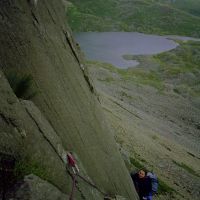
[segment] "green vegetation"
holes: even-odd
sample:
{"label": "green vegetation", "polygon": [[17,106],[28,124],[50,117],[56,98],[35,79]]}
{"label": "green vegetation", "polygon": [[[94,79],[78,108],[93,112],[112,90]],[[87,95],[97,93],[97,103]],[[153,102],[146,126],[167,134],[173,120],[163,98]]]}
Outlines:
{"label": "green vegetation", "polygon": [[191,41],[186,43],[182,43],[179,47],[171,51],[159,54],[153,57],[158,61],[160,65],[159,70],[160,76],[165,82],[169,82],[172,81],[175,83],[174,92],[183,96],[189,96],[196,97],[200,96],[200,42],[193,42]]}
{"label": "green vegetation", "polygon": [[136,68],[138,69],[134,68],[136,69],[128,70],[118,70],[118,71],[126,81],[127,79],[132,80],[135,82],[138,83],[145,85],[151,86],[161,91],[162,89],[163,91],[164,87],[162,80],[160,78],[158,73],[155,72],[157,71],[146,71],[142,69]]}
{"label": "green vegetation", "polygon": [[159,185],[158,190],[158,194],[171,193],[175,191],[175,190],[168,185],[163,181],[160,179],[158,179]]}
{"label": "green vegetation", "polygon": [[50,179],[48,178],[49,176],[47,172],[44,167],[39,164],[36,162],[35,161],[19,160],[18,162],[17,160],[14,171],[15,175],[18,180],[22,179],[25,175],[34,174],[41,178],[45,180],[46,180]]}
{"label": "green vegetation", "polygon": [[137,59],[140,63],[139,67],[134,68],[126,70],[117,70],[125,79],[134,80],[134,82],[151,86],[156,88],[161,91],[165,90],[166,84],[170,84],[174,86],[173,90],[175,93],[184,97],[200,97],[200,42],[194,41],[190,41],[188,42],[180,42],[180,46],[173,50],[149,57],[150,56],[124,56],[124,58],[129,59]]}
{"label": "green vegetation", "polygon": [[189,42],[180,44],[182,45],[180,46],[174,50],[168,52],[162,53],[156,56],[153,56],[158,59],[159,59],[163,66],[163,70],[166,66],[167,68],[167,70],[165,70],[166,76],[167,74],[172,75],[176,75],[181,73],[192,72],[196,73],[199,68],[200,70],[200,42],[194,41],[196,42],[191,41]]}
{"label": "green vegetation", "polygon": [[200,175],[190,167],[183,163],[179,163],[173,160],[173,163],[187,171],[189,173],[195,176],[200,177]]}
{"label": "green vegetation", "polygon": [[142,165],[139,161],[132,157],[130,157],[130,161],[132,165],[138,169],[146,169],[146,167]]}
{"label": "green vegetation", "polygon": [[74,31],[107,31],[113,28],[112,23],[113,25],[113,22],[110,18],[110,16],[115,16],[117,12],[114,8],[115,8],[115,1],[111,0],[105,0],[97,1],[87,0],[83,2],[84,1],[78,0],[72,0],[71,2],[73,3],[68,9],[67,15],[68,19],[68,21]]}
{"label": "green vegetation", "polygon": [[184,0],[184,2],[180,2],[183,0],[176,1],[176,3],[170,3],[164,0],[157,0],[152,1],[148,0],[126,0],[122,1],[116,0],[105,0],[97,1],[87,0],[83,1],[79,0],[71,0],[72,4],[68,9],[67,15],[68,19],[70,25],[74,31],[133,31],[149,33],[164,34],[187,35],[187,36],[200,37],[200,0]]}
{"label": "green vegetation", "polygon": [[[113,71],[121,75],[121,78],[125,81],[132,81],[138,84],[140,84],[154,87],[155,88],[160,91],[161,91],[164,89],[164,85],[162,80],[157,72],[152,70],[152,71],[145,70],[140,68],[135,68],[127,70],[121,69],[114,69],[113,70]],[[111,67],[106,65],[106,66],[104,65],[105,68],[111,70],[113,69],[111,68]]]}
{"label": "green vegetation", "polygon": [[17,74],[13,72],[8,72],[6,75],[8,81],[15,94],[18,98],[26,99],[30,99],[34,97],[37,93],[37,92],[33,90],[32,86],[33,80],[32,76],[28,75],[23,75]]}
{"label": "green vegetation", "polygon": [[156,2],[165,3],[166,3],[175,8],[182,10],[191,14],[192,15],[200,16],[200,0],[174,0],[176,1],[172,0],[170,1],[168,0],[155,0]]}
{"label": "green vegetation", "polygon": [[127,31],[129,31],[136,30],[134,31],[149,33],[165,34],[186,35],[190,36],[199,37],[200,35],[200,27],[199,23],[200,19],[184,12],[173,8],[167,5],[161,4],[152,3],[141,5],[142,4],[137,5],[137,1],[135,4],[134,0],[131,5],[128,6],[134,10],[132,11],[127,8],[129,7],[126,8],[122,14],[122,16],[126,16],[126,14],[127,10],[130,14],[122,20],[126,22],[126,23],[130,30]]}

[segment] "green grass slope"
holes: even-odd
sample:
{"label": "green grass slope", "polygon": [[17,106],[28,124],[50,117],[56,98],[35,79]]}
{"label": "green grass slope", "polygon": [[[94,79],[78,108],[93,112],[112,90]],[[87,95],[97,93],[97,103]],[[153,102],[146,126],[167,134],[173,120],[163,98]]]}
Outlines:
{"label": "green grass slope", "polygon": [[114,22],[113,17],[114,19],[117,14],[116,5],[115,1],[111,0],[92,1],[90,0],[83,1],[77,0],[73,0],[70,2],[74,3],[68,8],[67,17],[68,15],[68,21],[70,25],[74,31],[99,31],[112,30]]}
{"label": "green grass slope", "polygon": [[174,7],[175,8],[180,9],[189,13],[196,16],[200,16],[200,0],[155,0],[155,1],[163,3],[166,3]]}
{"label": "green grass slope", "polygon": [[200,6],[197,2],[191,1],[191,5],[187,0],[185,4],[178,1],[174,3],[170,3],[163,1],[134,0],[126,0],[122,1],[118,0],[114,0],[104,1],[106,0],[97,1],[85,0],[84,2],[79,0],[71,0],[72,4],[69,6],[67,14],[70,25],[74,31],[135,31],[148,33],[165,34],[188,35],[186,36],[200,37],[200,18],[198,15],[198,6]]}
{"label": "green grass slope", "polygon": [[189,98],[193,100],[198,100],[200,96],[200,53],[200,42],[188,41],[190,42],[180,42],[180,46],[173,50],[156,55],[150,56],[124,56],[125,58],[130,59],[136,59],[140,62],[140,66],[135,68],[131,68],[128,70],[123,70],[117,69],[123,74],[126,79],[133,77],[135,82],[145,85],[149,85],[163,92],[168,84],[173,85],[173,91],[181,96]]}
{"label": "green grass slope", "polygon": [[141,168],[152,170],[158,175],[160,188],[159,194],[154,200],[174,200],[185,199],[183,200],[200,199],[196,192],[200,189],[199,168],[200,160],[198,156],[199,152],[200,108],[200,42],[189,41],[187,42],[179,42],[180,45],[175,49],[157,55],[145,56],[124,56],[124,58],[137,60],[141,63],[137,67],[126,69],[119,69],[108,64],[95,62],[88,62],[88,69],[91,78],[98,93],[107,117],[115,131],[115,138],[121,149],[122,154],[130,171]]}

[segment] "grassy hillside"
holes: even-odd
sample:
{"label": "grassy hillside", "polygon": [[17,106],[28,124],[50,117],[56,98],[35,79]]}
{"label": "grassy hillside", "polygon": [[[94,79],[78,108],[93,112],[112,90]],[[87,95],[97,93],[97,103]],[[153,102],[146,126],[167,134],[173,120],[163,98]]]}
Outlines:
{"label": "grassy hillside", "polygon": [[79,0],[71,0],[72,4],[69,6],[67,15],[71,26],[74,31],[135,31],[148,33],[167,34],[185,35],[189,36],[200,37],[200,17],[198,16],[200,4],[200,2],[185,0],[185,4],[178,0],[174,3],[168,3],[168,1],[162,0],[163,1],[135,0],[126,0],[122,1],[118,0],[105,0],[97,1],[85,0],[84,2]]}
{"label": "grassy hillside", "polygon": [[[200,94],[200,49],[200,42],[195,42],[191,41],[186,43],[184,42],[180,42],[180,46],[173,50],[156,55],[152,56],[124,56],[125,58],[130,59],[137,59],[140,63],[140,67],[133,68],[128,70],[122,71],[128,78],[132,77],[135,81],[141,84],[148,85],[160,90],[164,91],[166,89],[166,85],[171,85],[174,92],[184,97],[188,97],[190,99],[198,101]],[[196,104],[199,108],[200,104]],[[143,66],[148,66],[147,68]]]}
{"label": "grassy hillside", "polygon": [[137,168],[145,168],[153,171],[158,175],[160,187],[159,194],[154,200],[178,200],[182,199],[187,200],[199,200],[198,194],[200,186],[199,170],[200,160],[199,156],[200,150],[199,146],[200,114],[200,56],[200,42],[194,42],[180,42],[180,46],[173,50],[156,55],[148,56],[126,56],[127,59],[139,59],[140,65],[136,67],[127,69],[119,69],[105,63],[89,62],[88,69],[97,91],[106,116],[114,131],[116,140],[120,148],[128,169],[131,171]]}
{"label": "grassy hillside", "polygon": [[196,16],[200,16],[200,0],[155,0],[155,1],[163,3],[167,3],[174,7],[178,9],[180,9],[189,13]]}
{"label": "grassy hillside", "polygon": [[74,31],[98,31],[111,30],[113,27],[115,17],[117,14],[116,5],[115,1],[111,0],[92,1],[90,0],[83,1],[79,0],[73,0],[70,2],[74,3],[68,8],[67,17],[68,15],[68,21]]}

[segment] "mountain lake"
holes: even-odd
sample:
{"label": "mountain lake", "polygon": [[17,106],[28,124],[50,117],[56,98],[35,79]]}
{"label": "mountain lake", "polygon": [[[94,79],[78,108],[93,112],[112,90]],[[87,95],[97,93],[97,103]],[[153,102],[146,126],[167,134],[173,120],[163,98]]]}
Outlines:
{"label": "mountain lake", "polygon": [[148,55],[157,54],[163,52],[168,51],[177,47],[179,45],[172,39],[187,40],[197,40],[192,38],[175,36],[164,36],[150,35],[141,33],[133,32],[81,32],[79,33],[74,33],[75,40],[80,46],[85,55],[87,60],[98,61],[108,63],[120,68],[125,68],[137,66],[138,62],[135,60],[126,60],[121,56],[126,55]]}

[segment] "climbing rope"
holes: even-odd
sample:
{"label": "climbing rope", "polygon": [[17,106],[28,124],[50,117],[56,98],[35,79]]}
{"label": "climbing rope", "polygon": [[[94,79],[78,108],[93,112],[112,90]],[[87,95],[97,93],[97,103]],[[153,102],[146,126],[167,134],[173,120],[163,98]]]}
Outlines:
{"label": "climbing rope", "polygon": [[108,195],[105,193],[94,184],[90,181],[81,175],[79,174],[79,170],[75,160],[71,152],[67,154],[67,156],[68,166],[72,169],[73,173],[71,173],[69,169],[67,170],[72,179],[73,183],[72,188],[70,195],[69,200],[73,200],[74,195],[76,186],[76,183],[78,183],[76,179],[76,177],[78,177],[88,184],[89,185],[94,188],[101,193],[104,197],[108,198]]}
{"label": "climbing rope", "polygon": [[105,196],[107,195],[107,194],[100,190],[96,185],[92,183],[84,177],[79,174],[76,175],[89,185],[91,186],[97,190],[102,194]]}
{"label": "climbing rope", "polygon": [[72,189],[69,199],[69,200],[73,200],[74,195],[76,187],[76,175],[75,174],[71,176],[73,177],[72,180],[73,180]]}

